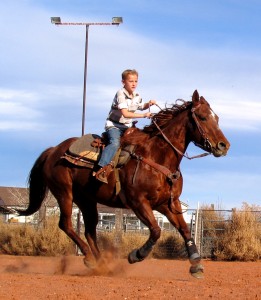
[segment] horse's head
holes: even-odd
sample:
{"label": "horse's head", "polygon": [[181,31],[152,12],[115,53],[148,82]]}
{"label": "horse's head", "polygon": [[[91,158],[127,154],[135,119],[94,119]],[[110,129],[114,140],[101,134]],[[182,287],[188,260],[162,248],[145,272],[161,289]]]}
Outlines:
{"label": "horse's head", "polygon": [[197,90],[195,90],[192,97],[192,107],[191,111],[193,120],[192,121],[193,127],[192,132],[192,141],[198,146],[212,154],[216,157],[218,157],[226,155],[229,148],[230,144],[220,129],[218,123],[219,119],[218,117],[211,108],[208,102],[201,96],[200,98]]}

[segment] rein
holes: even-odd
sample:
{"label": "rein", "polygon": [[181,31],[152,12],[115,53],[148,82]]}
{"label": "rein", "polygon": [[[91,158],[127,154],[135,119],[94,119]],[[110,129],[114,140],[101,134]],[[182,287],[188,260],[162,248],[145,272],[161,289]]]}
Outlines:
{"label": "rein", "polygon": [[[178,149],[174,146],[158,125],[152,117],[152,121],[159,131],[165,140],[177,153],[186,158],[190,160],[194,159],[195,158],[200,158],[212,154],[207,152],[194,156],[191,157],[186,154],[188,153],[183,153]],[[205,141],[205,145],[208,143],[211,149],[211,144],[208,139],[205,132],[201,126],[195,114],[195,110],[201,105],[199,103],[196,107],[191,109],[192,116],[195,122],[200,133],[203,137]],[[157,106],[161,109],[158,105]],[[195,145],[197,145],[196,143]]]}
{"label": "rein", "polygon": [[[164,166],[162,166],[151,160],[138,155],[135,153],[130,153],[132,157],[136,159],[137,161],[137,165],[134,172],[132,183],[134,184],[139,167],[140,163],[141,162],[145,163],[162,173],[166,176],[170,185],[170,197],[169,206],[171,211],[175,210],[177,214],[182,214],[184,213],[176,209],[174,204],[173,203],[174,197],[172,188],[174,181],[179,179],[180,175],[180,173],[178,169],[175,173],[172,173],[169,169]],[[152,121],[164,139],[172,148],[175,151],[180,155],[190,160],[196,158],[198,158],[206,156],[212,154],[207,152],[194,156],[190,157],[185,153],[183,153],[173,145],[169,139],[164,133],[156,122],[152,116]],[[204,139],[205,143],[209,145],[211,150],[211,143],[210,143],[204,130],[201,126],[195,114],[195,110],[201,105],[199,103],[197,106],[191,109],[192,116],[201,135]],[[157,104],[156,105],[160,110],[162,110]],[[149,107],[149,112],[150,110],[150,105]]]}

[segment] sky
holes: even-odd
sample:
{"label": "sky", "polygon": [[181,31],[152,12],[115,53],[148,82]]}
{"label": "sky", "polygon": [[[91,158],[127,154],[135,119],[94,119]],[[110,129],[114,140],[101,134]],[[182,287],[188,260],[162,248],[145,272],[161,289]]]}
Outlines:
{"label": "sky", "polygon": [[[123,23],[119,26],[90,26],[88,38],[88,64],[87,73],[85,133],[101,134],[104,130],[104,123],[114,95],[121,86],[121,72],[128,68],[139,70],[139,84],[137,90],[145,101],[155,98],[160,106],[173,103],[179,98],[189,101],[195,89],[208,101],[220,120],[220,127],[231,144],[228,156],[219,158],[212,156],[191,160],[183,159],[181,169],[184,179],[183,191],[180,199],[191,207],[214,204],[219,209],[241,208],[244,202],[253,205],[261,205],[261,30],[261,4],[259,0],[190,0],[134,1],[104,0],[8,0],[0,3],[0,155],[0,186],[26,187],[28,175],[34,162],[43,150],[73,136],[81,136],[82,128],[83,78],[84,70],[85,26],[57,26],[50,23],[50,16],[60,16],[63,22],[111,22],[112,17],[123,16]],[[203,152],[192,144],[187,148],[190,156]],[[143,128],[150,120],[139,120],[137,127]]]}

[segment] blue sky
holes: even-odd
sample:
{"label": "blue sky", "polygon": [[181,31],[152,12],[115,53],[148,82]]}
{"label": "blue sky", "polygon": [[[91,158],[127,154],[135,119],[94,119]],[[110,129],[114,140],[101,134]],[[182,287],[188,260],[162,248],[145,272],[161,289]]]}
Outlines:
{"label": "blue sky", "polygon": [[[195,89],[208,100],[215,112],[219,115],[221,128],[231,143],[231,149],[225,158],[216,158],[212,156],[191,161],[184,159],[181,166],[184,179],[184,187],[181,200],[189,204],[190,208],[213,203],[217,207],[227,209],[234,207],[240,208],[243,202],[261,206],[261,41],[260,37],[261,25],[261,1],[247,0],[179,1],[175,0],[151,1],[136,0],[132,1],[67,0],[10,0],[0,2],[0,135],[1,139],[0,160],[0,186],[26,187],[28,173],[39,154],[46,148],[57,144],[69,137],[81,135],[85,32],[85,26],[55,26],[50,23],[50,16],[60,16],[64,22],[110,22],[113,16],[123,16],[124,23],[119,26],[91,26],[89,32],[87,96],[85,131],[100,134],[103,130],[105,119],[115,92],[121,87],[120,76],[122,71],[127,68],[135,68],[140,72],[138,90],[145,100],[156,99],[162,107],[166,103],[173,103],[178,97],[189,101]],[[192,145],[188,149],[189,155],[200,154],[201,150]],[[139,121],[138,126],[143,127],[147,122]]]}

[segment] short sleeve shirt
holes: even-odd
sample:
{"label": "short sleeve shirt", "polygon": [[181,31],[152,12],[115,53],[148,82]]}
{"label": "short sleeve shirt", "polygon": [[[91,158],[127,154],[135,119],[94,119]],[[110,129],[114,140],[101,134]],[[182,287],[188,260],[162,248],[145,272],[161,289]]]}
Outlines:
{"label": "short sleeve shirt", "polygon": [[126,89],[122,87],[116,94],[113,100],[110,112],[106,121],[105,128],[107,129],[111,127],[118,127],[122,128],[131,127],[133,119],[131,118],[124,118],[121,112],[121,109],[126,109],[131,112],[135,112],[137,110],[143,110],[144,106],[144,105],[143,101],[141,97],[138,93],[134,93],[133,95],[130,95]]}

